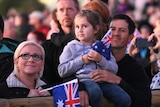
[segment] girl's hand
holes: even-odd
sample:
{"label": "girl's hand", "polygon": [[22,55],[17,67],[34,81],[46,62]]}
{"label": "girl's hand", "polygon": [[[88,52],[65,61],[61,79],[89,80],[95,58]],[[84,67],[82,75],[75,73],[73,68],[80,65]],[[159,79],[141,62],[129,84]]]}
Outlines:
{"label": "girl's hand", "polygon": [[84,63],[85,64],[91,63],[90,62],[90,60],[88,58],[88,54],[84,54],[82,57],[82,59]]}
{"label": "girl's hand", "polygon": [[102,60],[102,55],[96,51],[94,50],[90,50],[90,52],[88,54],[88,59],[92,61],[99,62]]}

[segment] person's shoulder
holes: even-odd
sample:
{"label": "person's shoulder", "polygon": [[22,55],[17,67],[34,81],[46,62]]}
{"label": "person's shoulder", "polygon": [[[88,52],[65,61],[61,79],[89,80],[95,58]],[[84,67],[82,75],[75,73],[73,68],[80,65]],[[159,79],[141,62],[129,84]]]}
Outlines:
{"label": "person's shoulder", "polygon": [[67,43],[69,45],[73,45],[81,43],[77,40],[75,39],[74,39]]}
{"label": "person's shoulder", "polygon": [[[15,50],[19,44],[19,42],[13,39],[7,38],[3,38],[0,42],[0,47],[1,49],[5,49],[4,48],[4,47],[8,49],[10,52],[14,53]],[[1,50],[2,52],[4,52],[2,51],[7,52],[6,50]],[[3,48],[2,48],[2,47],[3,47]]]}
{"label": "person's shoulder", "polygon": [[51,40],[50,38],[49,40],[45,40],[41,45],[45,48],[53,47],[54,45]]}
{"label": "person's shoulder", "polygon": [[0,89],[3,89],[4,87],[8,87],[7,84],[7,82],[6,81],[2,81],[1,83],[0,81]]}
{"label": "person's shoulder", "polygon": [[135,59],[127,54],[125,56],[121,61],[117,62],[119,65],[123,65],[127,67],[125,68],[130,67],[131,67],[135,69],[138,68],[143,68]]}

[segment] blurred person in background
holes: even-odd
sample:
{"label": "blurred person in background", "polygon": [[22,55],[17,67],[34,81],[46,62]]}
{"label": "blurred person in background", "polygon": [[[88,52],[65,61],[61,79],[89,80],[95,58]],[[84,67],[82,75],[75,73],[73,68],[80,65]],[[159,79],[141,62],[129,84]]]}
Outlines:
{"label": "blurred person in background", "polygon": [[150,60],[151,52],[149,47],[137,47],[136,42],[136,40],[140,38],[143,39],[148,39],[149,37],[153,32],[153,28],[150,24],[146,23],[145,23],[141,25],[140,25],[138,29],[139,29],[141,35],[140,36],[139,38],[136,34],[134,37],[131,41],[130,45],[128,49],[128,51],[129,55],[133,57],[138,63],[144,67],[148,76],[150,80],[150,82],[152,77],[151,74],[151,68],[152,60]]}
{"label": "blurred person in background", "polygon": [[144,19],[144,20],[148,21],[150,17],[151,16],[155,13],[160,4],[159,4],[158,0],[148,0],[144,5],[143,11],[142,12]]}
{"label": "blurred person in background", "polygon": [[9,38],[14,40],[15,39],[16,31],[14,23],[10,22],[10,20],[6,19],[4,21],[4,30],[3,37],[5,38]]}
{"label": "blurred person in background", "polygon": [[50,28],[51,28],[48,33],[47,36],[46,40],[47,39],[51,39],[52,32],[53,33],[59,33],[60,31],[60,26],[61,28],[59,21],[57,20],[56,13],[56,9],[54,9],[52,13],[52,18],[50,22]]}
{"label": "blurred person in background", "polygon": [[29,22],[28,14],[26,13],[20,13],[15,16],[15,20],[14,25],[15,23],[16,31],[15,38],[14,39],[20,42],[25,41],[27,39],[27,35],[33,28],[34,27],[30,25]]}
{"label": "blurred person in background", "polygon": [[43,23],[44,17],[43,13],[41,11],[35,10],[36,11],[32,11],[29,15],[29,24],[33,26],[35,30],[37,30],[45,34],[46,37],[47,35],[47,34],[50,29],[48,26]]}
{"label": "blurred person in background", "polygon": [[30,34],[27,35],[27,39],[28,41],[32,41],[38,43],[38,44],[42,44],[46,39],[45,35],[41,32],[36,30],[34,30],[28,33]]}
{"label": "blurred person in background", "polygon": [[[2,17],[0,14],[0,78],[1,76],[0,81],[1,82],[5,81],[8,76],[9,76],[13,69],[13,56],[14,52],[17,47],[19,43],[13,39],[12,40],[12,36],[15,34],[12,35],[13,31],[11,34],[10,30],[11,32],[12,30],[13,29],[15,28],[10,29],[7,29],[11,27],[10,25],[10,21],[6,19],[5,22],[5,24]],[[5,34],[6,36],[3,35]]]}

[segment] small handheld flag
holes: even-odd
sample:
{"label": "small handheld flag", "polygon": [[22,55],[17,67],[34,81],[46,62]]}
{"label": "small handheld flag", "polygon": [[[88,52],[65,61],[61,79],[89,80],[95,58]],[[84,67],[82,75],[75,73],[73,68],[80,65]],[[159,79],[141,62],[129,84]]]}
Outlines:
{"label": "small handheld flag", "polygon": [[107,59],[109,60],[110,58],[111,44],[112,32],[110,28],[108,31],[101,40],[102,41],[96,42],[97,43],[93,44],[92,48],[94,48],[92,49],[98,52],[102,55]]}
{"label": "small handheld flag", "polygon": [[79,80],[76,79],[72,80],[68,82],[55,86],[52,91],[54,99],[54,107],[80,107],[80,101],[78,93],[78,81]]}

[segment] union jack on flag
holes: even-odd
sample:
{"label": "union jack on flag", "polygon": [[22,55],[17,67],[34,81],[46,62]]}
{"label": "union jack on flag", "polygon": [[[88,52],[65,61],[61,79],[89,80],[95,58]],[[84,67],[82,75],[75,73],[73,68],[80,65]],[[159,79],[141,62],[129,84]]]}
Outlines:
{"label": "union jack on flag", "polygon": [[108,31],[101,40],[102,41],[99,41],[92,45],[94,46],[92,46],[93,50],[94,50],[98,52],[102,55],[108,60],[110,59],[111,44],[112,33],[111,29],[108,30]]}
{"label": "union jack on flag", "polygon": [[76,79],[72,80],[68,82],[55,86],[52,91],[54,99],[54,107],[80,107],[80,101],[78,93],[78,81],[79,80]]}
{"label": "union jack on flag", "polygon": [[108,49],[111,43],[112,33],[111,29],[108,30],[108,31],[104,36],[101,41],[102,41],[104,45],[105,45]]}

